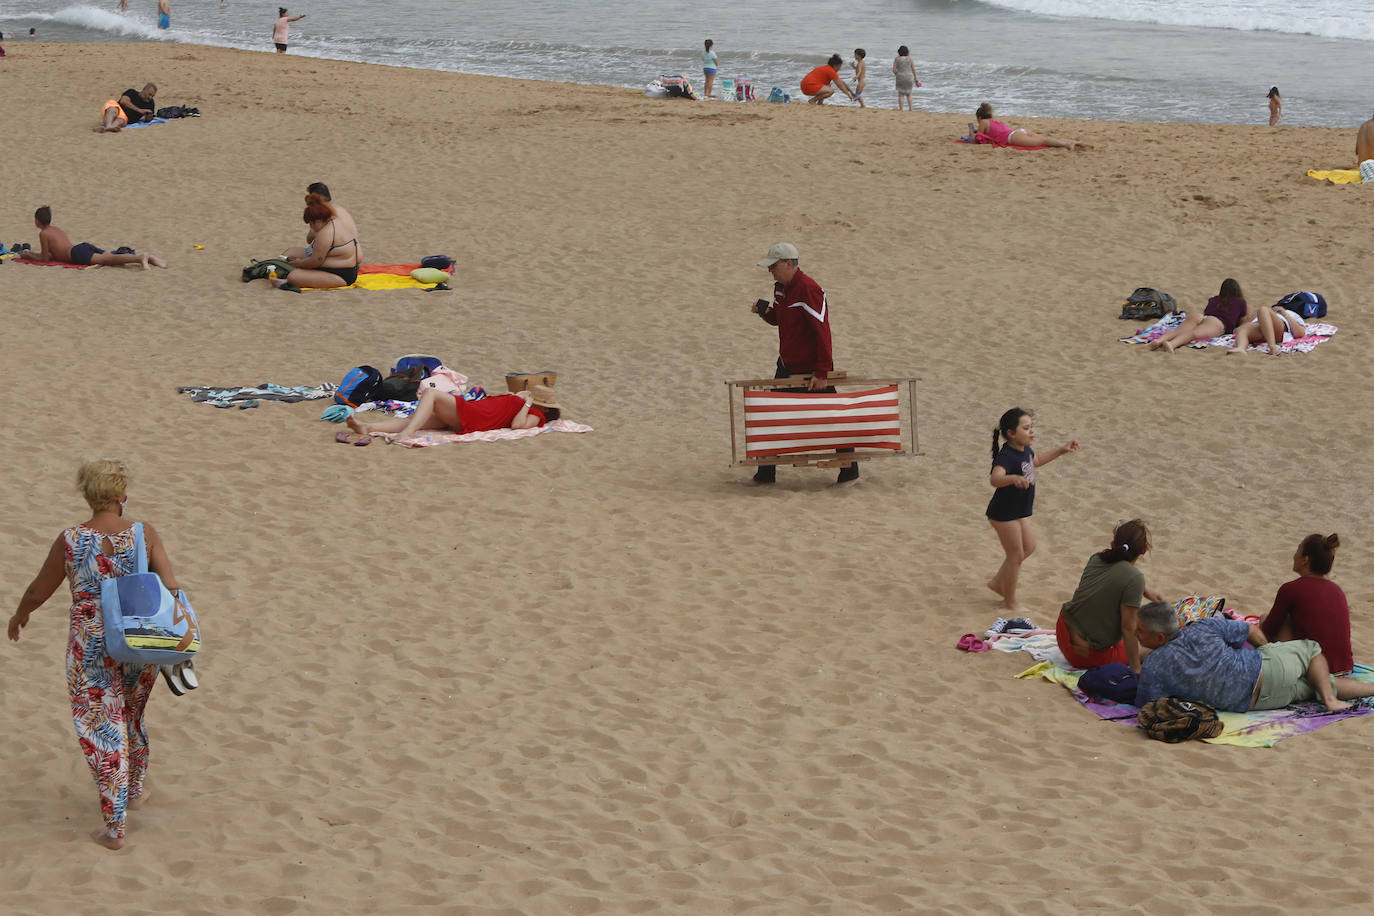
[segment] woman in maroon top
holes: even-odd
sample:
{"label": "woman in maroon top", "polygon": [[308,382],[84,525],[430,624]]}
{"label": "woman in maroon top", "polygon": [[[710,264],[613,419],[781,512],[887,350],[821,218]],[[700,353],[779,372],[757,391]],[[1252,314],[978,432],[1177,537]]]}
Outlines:
{"label": "woman in maroon top", "polygon": [[527,391],[484,398],[476,401],[465,401],[462,396],[434,389],[424,389],[414,412],[409,418],[396,418],[369,424],[359,422],[355,414],[347,419],[349,427],[363,436],[354,445],[367,445],[372,434],[395,433],[399,439],[410,439],[421,430],[447,428],[459,433],[478,432],[506,428],[517,429],[531,429],[555,420],[561,415],[552,389],[546,386],[533,386]]}
{"label": "woman in maroon top", "polygon": [[1334,561],[1334,552],[1340,543],[1337,534],[1326,535],[1312,534],[1303,539],[1293,557],[1293,569],[1300,577],[1281,585],[1272,608],[1260,625],[1265,637],[1276,642],[1310,638],[1319,644],[1333,674],[1350,672],[1354,665],[1350,637],[1350,616],[1346,597],[1342,589],[1327,578]]}
{"label": "woman in maroon top", "polygon": [[1216,338],[1232,333],[1247,315],[1247,305],[1238,282],[1228,277],[1221,285],[1218,295],[1210,299],[1202,315],[1190,315],[1178,328],[1149,344],[1148,348],[1152,350],[1163,348],[1172,353],[1177,346],[1189,343],[1194,340]]}

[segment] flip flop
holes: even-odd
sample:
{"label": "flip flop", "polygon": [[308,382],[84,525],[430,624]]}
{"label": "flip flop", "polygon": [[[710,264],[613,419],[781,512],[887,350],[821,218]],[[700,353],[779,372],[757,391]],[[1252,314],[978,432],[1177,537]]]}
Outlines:
{"label": "flip flop", "polygon": [[370,445],[372,440],[370,436],[364,435],[352,443],[355,446],[361,447]]}
{"label": "flip flop", "polygon": [[169,690],[176,696],[181,696],[186,693],[186,689],[181,682],[180,678],[173,676],[174,668],[171,666],[160,666],[161,674],[166,683]]}
{"label": "flip flop", "polygon": [[276,289],[296,293],[301,293],[301,289],[288,281],[282,283],[276,287]]}
{"label": "flip flop", "polygon": [[956,648],[965,651],[970,651],[972,645],[980,641],[973,633],[967,633],[962,636],[956,644]]}
{"label": "flip flop", "polygon": [[342,444],[351,444],[351,439],[352,433],[348,432],[338,432],[335,437],[335,442]]}
{"label": "flip flop", "polygon": [[176,667],[177,677],[185,688],[187,690],[193,690],[199,687],[198,681],[193,666],[193,661],[189,660]]}

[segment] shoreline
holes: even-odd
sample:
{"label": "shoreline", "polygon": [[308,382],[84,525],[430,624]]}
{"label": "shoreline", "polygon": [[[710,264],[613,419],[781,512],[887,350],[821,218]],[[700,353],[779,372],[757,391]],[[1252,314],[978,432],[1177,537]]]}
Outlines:
{"label": "shoreline", "polygon": [[[120,906],[236,914],[351,912],[362,892],[403,906],[521,912],[1055,912],[1152,906],[1180,911],[1360,905],[1367,899],[1357,834],[1374,803],[1348,790],[1351,762],[1368,753],[1370,721],[1344,721],[1266,750],[1163,744],[1085,713],[1060,686],[1014,679],[1033,660],[953,648],[1000,616],[986,582],[1002,555],[986,519],[989,430],[1009,406],[1034,408],[1039,442],[1083,444],[1042,471],[1033,519],[1040,545],[1021,573],[1019,597],[1048,626],[1118,519],[1144,516],[1153,530],[1146,582],[1168,596],[1219,595],[1243,614],[1267,610],[1304,534],[1339,532],[1334,578],[1350,597],[1356,662],[1374,649],[1374,523],[1357,494],[1374,486],[1361,462],[1370,280],[1364,190],[1309,180],[1306,168],[1347,166],[1355,130],[1016,119],[1097,148],[1024,153],[956,144],[969,117],[922,112],[850,117],[801,105],[683,104],[616,90],[181,45],[38,43],[2,62],[15,86],[48,101],[14,106],[6,123],[23,187],[8,194],[0,239],[33,241],[32,210],[45,203],[73,240],[156,252],[171,269],[0,267],[13,411],[0,454],[16,483],[0,552],[17,596],[62,528],[87,516],[71,481],[81,459],[106,454],[131,463],[130,518],[153,523],[206,631],[199,690],[179,699],[157,686],[149,707],[151,793],[117,856],[90,844],[98,800],[72,728],[63,672],[68,600],[58,588],[5,659],[15,689],[0,714],[12,830],[0,837],[8,907],[42,914],[88,907],[91,887],[119,888]],[[743,489],[731,460],[722,381],[772,374],[778,336],[748,310],[772,285],[756,261],[776,241],[791,241],[828,297],[837,366],[855,377],[916,376],[921,457],[864,464],[860,487],[830,491],[833,472],[783,468],[773,488]],[[316,385],[408,353],[431,353],[492,391],[512,369],[552,368],[564,414],[594,433],[419,448],[338,448],[319,401],[220,411],[175,393],[176,385]],[[1228,276],[1260,307],[1298,288],[1324,293],[1339,334],[1306,355],[1231,360],[1218,349],[1161,354],[1122,344],[1121,300],[1149,285],[1198,310]],[[280,293],[238,276],[246,261],[301,242],[304,187],[318,179],[355,218],[369,263],[456,256],[454,291]],[[104,98],[151,78],[160,103],[198,106],[203,117],[109,136],[90,132]],[[986,880],[1014,854],[1053,884],[1038,906],[1018,887]],[[1155,874],[1184,844],[1209,849],[1206,869]],[[1252,836],[1256,777],[1288,804],[1262,808],[1271,828]],[[91,881],[72,883],[73,856]]]}

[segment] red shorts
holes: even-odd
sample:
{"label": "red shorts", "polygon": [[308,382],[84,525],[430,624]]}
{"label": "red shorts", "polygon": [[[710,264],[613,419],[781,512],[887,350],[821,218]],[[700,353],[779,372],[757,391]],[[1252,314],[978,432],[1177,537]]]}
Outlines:
{"label": "red shorts", "polygon": [[1085,654],[1080,653],[1073,647],[1069,628],[1061,612],[1056,625],[1056,635],[1059,648],[1073,667],[1085,669],[1098,667],[1114,662],[1127,664],[1127,657],[1123,642]]}

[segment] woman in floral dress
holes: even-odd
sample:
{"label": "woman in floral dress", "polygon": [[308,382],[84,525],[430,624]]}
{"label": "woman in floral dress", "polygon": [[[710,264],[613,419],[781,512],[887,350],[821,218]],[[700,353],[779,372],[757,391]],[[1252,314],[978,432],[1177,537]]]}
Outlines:
{"label": "woman in floral dress", "polygon": [[[93,840],[110,849],[122,848],[127,808],[138,808],[149,796],[144,787],[148,758],[144,711],[159,668],[118,663],[106,655],[100,597],[101,581],[136,571],[134,523],[123,516],[130,470],[120,460],[98,459],[85,463],[78,472],[77,485],[94,513],[89,520],[60,532],[38,574],[26,590],[8,626],[9,639],[17,642],[32,613],[48,600],[65,577],[70,583],[72,598],[66,662],[67,683],[79,743],[98,786],[104,826],[91,834]],[[160,576],[169,590],[177,590],[165,549],[153,527],[143,525],[149,568]]]}

